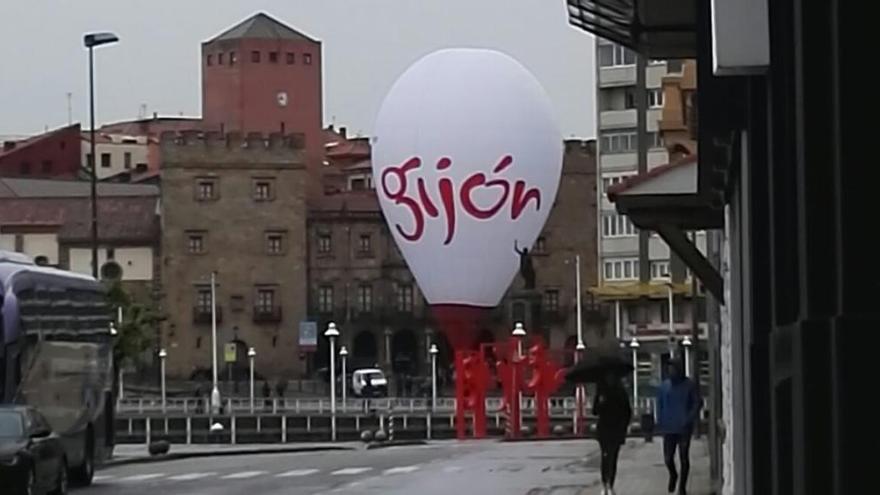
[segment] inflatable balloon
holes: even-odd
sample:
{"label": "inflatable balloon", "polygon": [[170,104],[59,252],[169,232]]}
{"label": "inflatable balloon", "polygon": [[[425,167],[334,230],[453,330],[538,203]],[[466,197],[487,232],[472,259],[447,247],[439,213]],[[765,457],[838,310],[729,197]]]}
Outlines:
{"label": "inflatable balloon", "polygon": [[497,306],[517,272],[520,261],[513,246],[530,247],[538,237],[554,203],[561,175],[563,144],[561,133],[553,118],[550,102],[536,78],[514,59],[497,51],[481,49],[449,49],[431,53],[411,66],[394,84],[381,106],[376,124],[372,163],[378,198],[392,234],[436,317],[449,323],[444,330],[456,350],[468,345],[472,338],[466,323],[474,321],[478,310]]}

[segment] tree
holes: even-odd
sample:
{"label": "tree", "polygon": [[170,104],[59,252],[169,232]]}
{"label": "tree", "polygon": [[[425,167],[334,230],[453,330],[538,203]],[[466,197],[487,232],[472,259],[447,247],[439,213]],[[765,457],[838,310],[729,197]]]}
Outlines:
{"label": "tree", "polygon": [[118,364],[126,360],[134,360],[153,345],[153,337],[155,330],[161,319],[157,312],[152,306],[133,302],[130,297],[122,287],[120,282],[116,281],[110,286],[107,296],[115,316],[122,307],[123,319],[121,324],[117,323],[117,336],[114,346],[114,358]]}

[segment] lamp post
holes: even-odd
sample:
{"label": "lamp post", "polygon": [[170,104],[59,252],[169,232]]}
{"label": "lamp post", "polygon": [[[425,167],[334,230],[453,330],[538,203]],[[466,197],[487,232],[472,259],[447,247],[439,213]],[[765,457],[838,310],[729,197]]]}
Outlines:
{"label": "lamp post", "polygon": [[160,384],[161,402],[163,414],[166,410],[166,362],[167,354],[166,350],[163,348],[159,350],[158,356],[160,360]]}
{"label": "lamp post", "polygon": [[[585,417],[584,405],[585,401],[585,389],[583,384],[578,384],[575,388],[576,411],[575,434],[579,434],[583,433],[583,421]],[[582,341],[577,343],[574,359],[575,363],[579,362],[583,357],[586,347]]]}
{"label": "lamp post", "polygon": [[323,335],[329,339],[330,383],[331,407],[331,440],[336,441],[336,385],[335,358],[335,345],[336,339],[340,334],[335,323],[330,322]]}
{"label": "lamp post", "polygon": [[640,344],[635,336],[633,337],[629,345],[632,352],[632,364],[633,368],[632,383],[633,405],[638,411],[638,368],[637,355]]}
{"label": "lamp post", "polygon": [[249,365],[249,390],[250,408],[252,415],[255,407],[255,362],[256,352],[254,348],[250,347],[248,351]]}
{"label": "lamp post", "polygon": [[691,376],[690,355],[690,350],[692,343],[690,336],[685,336],[682,342],[682,346],[684,347],[684,370],[685,376],[689,377]]}
{"label": "lamp post", "polygon": [[[517,367],[514,363],[512,380],[517,390],[517,400],[515,405],[514,422],[517,433],[522,429],[522,416],[520,412],[522,408],[522,393],[519,389],[519,379],[516,373]],[[517,353],[515,357],[518,360],[523,357],[523,341],[526,335],[526,332],[522,323],[523,322],[516,322],[512,335],[516,341],[517,347]]]}
{"label": "lamp post", "polygon": [[95,134],[95,107],[94,84],[94,47],[114,43],[120,40],[115,34],[107,32],[85,34],[83,39],[84,45],[89,50],[89,80],[90,102],[90,150],[91,156],[90,179],[91,226],[92,260],[92,276],[98,280],[98,226],[97,203],[97,164]]}
{"label": "lamp post", "polygon": [[674,343],[675,339],[674,318],[674,306],[673,285],[671,281],[666,283],[668,306],[668,330],[670,342],[670,358],[674,358]]}
{"label": "lamp post", "polygon": [[339,354],[341,358],[341,381],[342,409],[345,413],[347,406],[347,390],[346,381],[347,371],[346,369],[348,352],[346,346],[342,345],[340,348]]}
{"label": "lamp post", "polygon": [[212,332],[211,336],[212,358],[212,378],[211,409],[213,415],[219,413],[221,399],[218,384],[217,328],[217,315],[216,292],[216,272],[212,272],[210,277],[211,293],[211,310]]}
{"label": "lamp post", "polygon": [[432,343],[429,348],[429,352],[431,359],[431,395],[432,399],[431,406],[431,411],[435,413],[437,397],[437,356],[439,351],[436,345]]}

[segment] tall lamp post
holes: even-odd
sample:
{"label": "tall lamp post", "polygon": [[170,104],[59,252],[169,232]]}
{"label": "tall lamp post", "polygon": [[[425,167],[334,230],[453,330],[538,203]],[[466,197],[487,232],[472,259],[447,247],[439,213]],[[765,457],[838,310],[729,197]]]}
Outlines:
{"label": "tall lamp post", "polygon": [[221,399],[218,384],[217,326],[216,282],[216,272],[212,272],[210,277],[211,293],[211,312],[212,332],[211,336],[212,358],[212,381],[211,404],[211,410],[214,415],[219,413]]}
{"label": "tall lamp post", "polygon": [[120,40],[115,34],[107,32],[84,34],[84,46],[89,50],[89,80],[90,102],[90,148],[91,158],[90,177],[91,189],[90,193],[91,211],[92,274],[94,278],[98,280],[98,226],[97,203],[97,164],[95,134],[95,107],[94,84],[94,47],[114,43]]}
{"label": "tall lamp post", "polygon": [[[518,433],[522,428],[522,416],[521,412],[522,406],[522,392],[518,390],[519,378],[516,373],[516,365],[513,366],[513,380],[514,386],[517,387],[517,397],[516,404],[514,404],[514,410],[513,419],[516,430]],[[523,341],[526,335],[526,332],[522,323],[523,322],[516,322],[512,335],[516,341],[517,349],[516,359],[518,360],[523,357]]]}
{"label": "tall lamp post", "polygon": [[632,383],[633,406],[638,411],[638,359],[637,355],[640,344],[635,336],[633,337],[629,345],[632,352],[632,364],[633,368]]}
{"label": "tall lamp post", "polygon": [[675,353],[674,346],[675,340],[674,317],[674,304],[673,285],[671,281],[666,283],[668,307],[668,325],[670,358],[675,358]]}
{"label": "tall lamp post", "polygon": [[255,362],[256,352],[254,348],[250,347],[248,351],[249,367],[249,390],[250,408],[252,415],[255,407]]}
{"label": "tall lamp post", "polygon": [[331,440],[336,442],[336,381],[335,358],[336,351],[335,348],[335,343],[340,334],[335,323],[330,322],[324,334],[329,340],[329,354],[330,376],[331,413]]}
{"label": "tall lamp post", "polygon": [[340,348],[339,354],[341,358],[341,384],[342,408],[343,412],[346,412],[347,404],[347,388],[346,383],[347,369],[346,371],[347,363],[347,358],[348,352],[346,346],[342,345]]}
{"label": "tall lamp post", "polygon": [[690,350],[692,343],[690,336],[685,336],[682,342],[682,345],[684,349],[684,370],[685,376],[689,377],[691,376],[690,355]]}
{"label": "tall lamp post", "polygon": [[432,399],[431,404],[431,411],[435,412],[436,408],[437,394],[437,356],[439,351],[436,345],[432,343],[429,349],[429,353],[431,357],[431,395]]}
{"label": "tall lamp post", "polygon": [[158,356],[160,360],[160,374],[161,378],[160,383],[161,403],[163,414],[166,410],[166,362],[167,354],[166,350],[163,348],[159,350]]}

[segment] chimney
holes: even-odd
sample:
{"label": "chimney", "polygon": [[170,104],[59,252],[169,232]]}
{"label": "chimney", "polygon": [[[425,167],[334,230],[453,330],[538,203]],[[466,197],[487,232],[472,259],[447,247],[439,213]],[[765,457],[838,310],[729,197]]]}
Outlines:
{"label": "chimney", "polygon": [[153,120],[158,120],[158,112],[153,112]]}
{"label": "chimney", "polygon": [[16,142],[14,141],[4,141],[3,146],[3,151],[8,151],[13,150],[16,146]]}
{"label": "chimney", "polygon": [[338,131],[340,136],[344,139],[347,139],[347,128],[343,126],[340,126]]}

